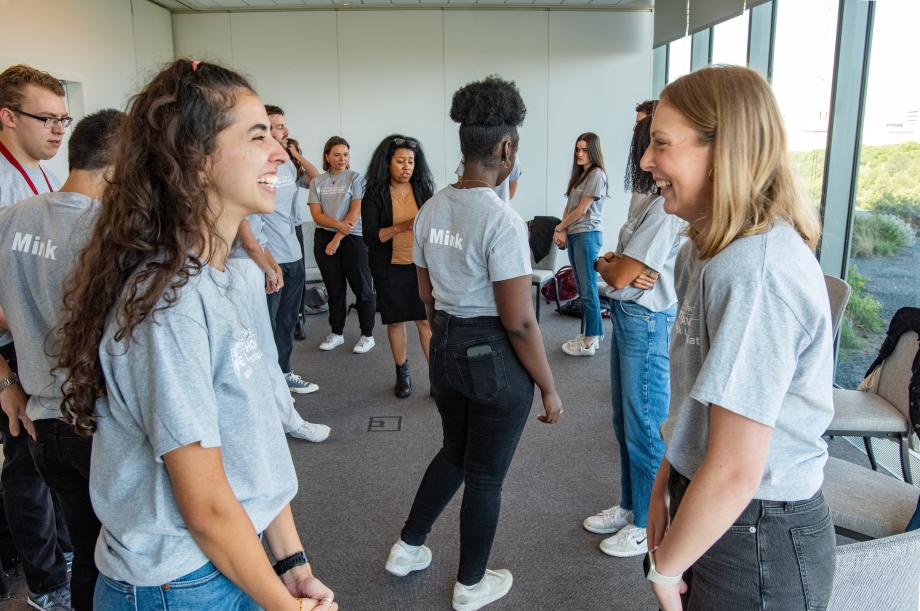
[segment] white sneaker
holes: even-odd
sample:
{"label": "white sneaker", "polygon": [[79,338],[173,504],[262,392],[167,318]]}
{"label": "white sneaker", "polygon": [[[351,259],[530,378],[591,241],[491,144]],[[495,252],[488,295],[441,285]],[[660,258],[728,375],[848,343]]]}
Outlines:
{"label": "white sneaker", "polygon": [[616,557],[631,557],[646,554],[648,550],[646,529],[638,527],[632,524],[628,524],[611,537],[604,539],[600,544],[600,548],[602,552],[608,555]]}
{"label": "white sneaker", "polygon": [[432,554],[431,549],[424,545],[416,546],[411,546],[405,543],[400,540],[392,546],[385,567],[388,572],[396,576],[402,577],[407,575],[411,572],[422,570],[426,568],[430,565],[432,558]]}
{"label": "white sneaker", "polygon": [[331,332],[323,341],[318,348],[323,351],[329,351],[335,348],[344,344],[344,339],[343,335],[336,334]]}
{"label": "white sneaker", "polygon": [[622,509],[618,504],[597,514],[587,518],[583,522],[583,527],[590,532],[601,534],[610,534],[615,533],[634,521],[633,512]]}
{"label": "white sneaker", "polygon": [[353,352],[358,354],[362,354],[367,352],[371,350],[375,345],[375,341],[373,337],[361,336],[360,338],[353,348]]}
{"label": "white sneaker", "polygon": [[599,342],[595,339],[589,347],[585,347],[582,335],[574,339],[566,341],[562,346],[562,350],[567,354],[574,356],[593,356],[597,350]]}
{"label": "white sneaker", "polygon": [[495,571],[487,569],[483,578],[479,583],[473,586],[465,586],[457,582],[454,588],[452,606],[455,611],[472,611],[480,608],[505,596],[511,588],[513,580],[512,575],[508,570],[500,569]]}
{"label": "white sneaker", "polygon": [[325,441],[331,434],[331,428],[327,425],[312,423],[306,421],[297,429],[286,434],[294,438],[317,443]]}

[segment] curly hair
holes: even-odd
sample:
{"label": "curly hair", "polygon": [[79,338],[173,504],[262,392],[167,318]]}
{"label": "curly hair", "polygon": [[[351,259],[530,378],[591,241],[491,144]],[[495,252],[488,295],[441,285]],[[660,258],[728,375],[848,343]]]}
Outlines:
{"label": "curly hair", "polygon": [[570,177],[565,194],[568,197],[571,191],[585,180],[593,169],[597,168],[606,175],[606,170],[599,136],[592,132],[587,132],[579,135],[576,139],[576,148],[579,141],[586,142],[588,155],[589,155],[591,165],[587,168],[578,165],[576,161],[576,153],[573,149],[573,163]]}
{"label": "curly hair", "polygon": [[390,163],[396,151],[400,149],[407,149],[413,151],[415,162],[414,168],[410,181],[410,185],[416,197],[416,200],[420,206],[434,194],[435,185],[421,145],[417,140],[403,135],[394,134],[384,138],[374,151],[366,173],[366,193],[374,195],[383,200],[391,182]]}
{"label": "curly hair", "polygon": [[107,393],[98,352],[108,319],[116,326],[115,341],[130,340],[136,326],[177,302],[179,290],[213,258],[229,248],[216,231],[214,215],[208,206],[206,169],[211,155],[216,151],[218,134],[232,123],[232,108],[239,96],[254,91],[244,77],[217,65],[183,59],[171,63],[131,100],[120,132],[111,180],[101,199],[101,209],[88,244],[79,257],[70,282],[65,287],[58,367],[66,371],[61,409],[65,417],[82,435],[96,431],[95,401]]}
{"label": "curly hair", "polygon": [[657,187],[651,173],[643,170],[640,165],[641,159],[651,142],[650,127],[653,117],[649,115],[638,122],[635,126],[629,152],[624,180],[624,189],[628,192],[647,194],[656,193]]}
{"label": "curly hair", "polygon": [[[345,138],[337,136],[331,136],[324,145],[322,167],[324,171],[328,171],[331,169],[331,165],[328,161],[326,157],[334,146],[339,145],[345,145],[350,151],[350,145]],[[350,168],[350,163],[348,167]]]}
{"label": "curly hair", "polygon": [[519,139],[517,128],[523,123],[526,113],[526,107],[514,82],[504,80],[495,75],[491,75],[482,80],[468,84],[456,91],[453,97],[450,112],[450,118],[461,125],[459,130],[461,150],[464,159],[485,161],[488,166],[496,162],[492,157],[493,149],[504,137],[509,137],[516,148]]}

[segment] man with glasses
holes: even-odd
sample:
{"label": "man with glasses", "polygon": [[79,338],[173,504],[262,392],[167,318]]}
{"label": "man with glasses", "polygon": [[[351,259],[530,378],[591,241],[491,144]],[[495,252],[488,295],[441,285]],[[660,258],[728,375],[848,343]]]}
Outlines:
{"label": "man with glasses", "polygon": [[[18,414],[23,395],[16,376],[16,358],[11,334],[2,331],[0,338],[0,431],[3,443],[4,461],[0,481],[4,510],[14,545],[20,557],[30,593],[29,603],[33,608],[59,611],[71,608],[65,554],[70,552],[70,544],[60,508],[55,506],[50,491],[40,476],[29,451],[26,432],[16,417],[8,418],[8,414]],[[61,146],[65,131],[72,121],[67,112],[62,84],[49,74],[24,65],[15,65],[0,73],[0,208],[9,206],[29,197],[58,190],[60,182],[49,169],[43,168],[39,162],[53,158]],[[11,550],[0,549],[8,564]],[[0,282],[7,281],[0,274]]]}

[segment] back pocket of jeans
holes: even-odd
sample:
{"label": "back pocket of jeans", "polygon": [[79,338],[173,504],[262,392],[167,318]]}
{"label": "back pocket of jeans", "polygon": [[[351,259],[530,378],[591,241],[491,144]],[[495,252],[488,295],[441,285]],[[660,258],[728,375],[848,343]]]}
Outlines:
{"label": "back pocket of jeans", "polygon": [[821,521],[814,525],[790,529],[801,579],[807,610],[818,611],[826,609],[830,597],[835,565],[835,549],[836,540],[832,523],[832,517],[828,508],[826,515]]}
{"label": "back pocket of jeans", "polygon": [[505,372],[502,353],[501,350],[482,355],[470,356],[459,354],[452,355],[456,364],[464,387],[471,397],[478,400],[489,400],[493,398],[508,386],[507,378]]}

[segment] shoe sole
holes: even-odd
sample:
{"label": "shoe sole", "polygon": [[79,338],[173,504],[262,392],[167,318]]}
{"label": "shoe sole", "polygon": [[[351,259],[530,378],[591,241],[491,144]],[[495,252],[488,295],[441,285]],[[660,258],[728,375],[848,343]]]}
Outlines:
{"label": "shoe sole", "polygon": [[474,611],[500,599],[507,595],[513,584],[513,576],[508,578],[507,587],[483,599],[464,604],[462,603],[457,603],[452,600],[452,608],[456,611]]}
{"label": "shoe sole", "polygon": [[626,552],[623,552],[611,550],[607,550],[600,546],[599,545],[599,549],[605,554],[609,556],[620,558],[624,558],[640,556],[646,554],[647,554],[647,548],[643,550],[638,550]]}
{"label": "shoe sole", "polygon": [[626,526],[625,524],[622,526],[612,528],[604,529],[590,526],[586,523],[583,522],[583,528],[588,531],[597,534],[614,534]]}
{"label": "shoe sole", "polygon": [[286,436],[294,439],[305,441],[313,443],[321,443],[327,440],[331,437],[331,430],[330,433],[321,439],[312,439],[291,434],[287,434]]}
{"label": "shoe sole", "polygon": [[318,350],[325,351],[330,351],[344,344],[344,341],[343,343],[334,345],[335,346],[329,346],[325,347],[321,345]]}
{"label": "shoe sole", "polygon": [[311,394],[319,390],[318,385],[311,389],[307,388],[292,387],[288,386],[290,393],[303,394]]}
{"label": "shoe sole", "polygon": [[368,352],[374,348],[376,346],[372,346],[368,348],[361,350],[357,349],[353,349],[352,352],[356,354],[363,354]]}

